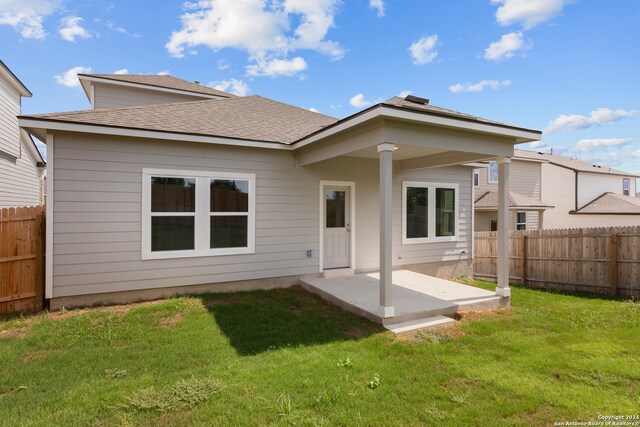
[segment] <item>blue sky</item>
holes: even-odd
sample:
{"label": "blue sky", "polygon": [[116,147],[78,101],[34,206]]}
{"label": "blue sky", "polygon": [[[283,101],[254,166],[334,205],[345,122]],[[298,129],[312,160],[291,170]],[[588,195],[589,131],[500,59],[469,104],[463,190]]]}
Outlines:
{"label": "blue sky", "polygon": [[257,94],[337,117],[346,117],[371,104],[405,92],[431,99],[433,104],[516,125],[547,131],[536,150],[549,150],[640,173],[640,3],[636,0],[477,0],[218,0],[186,2],[159,0],[154,2],[90,0],[0,0],[0,57],[35,94],[23,103],[24,114],[88,109],[86,97],[76,83],[76,70],[104,73],[120,72],[154,74],[163,72],[243,94]]}

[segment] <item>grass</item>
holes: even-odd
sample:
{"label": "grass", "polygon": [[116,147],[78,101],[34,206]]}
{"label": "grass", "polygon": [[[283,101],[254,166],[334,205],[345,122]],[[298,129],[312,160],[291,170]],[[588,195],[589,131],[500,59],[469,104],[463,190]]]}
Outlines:
{"label": "grass", "polygon": [[582,297],[513,288],[513,308],[482,316],[471,314],[453,327],[421,332],[398,338],[367,321],[345,313],[298,288],[282,290],[188,297],[125,306],[42,314],[0,321],[0,412],[3,425],[41,426],[54,425],[125,426],[211,425],[552,425],[556,421],[596,421],[598,415],[637,414],[640,403],[640,303]]}

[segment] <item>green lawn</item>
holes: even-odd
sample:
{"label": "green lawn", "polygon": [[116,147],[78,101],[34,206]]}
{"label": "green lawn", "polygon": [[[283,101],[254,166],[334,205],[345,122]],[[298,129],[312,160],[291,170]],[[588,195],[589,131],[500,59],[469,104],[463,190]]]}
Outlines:
{"label": "green lawn", "polygon": [[183,298],[131,306],[37,315],[0,321],[0,425],[150,425],[384,425],[553,425],[554,421],[596,421],[598,415],[637,414],[640,410],[640,303],[571,296],[517,288],[513,289],[513,308],[484,317],[470,316],[452,328],[398,339],[368,321],[348,315],[296,287],[292,289]]}

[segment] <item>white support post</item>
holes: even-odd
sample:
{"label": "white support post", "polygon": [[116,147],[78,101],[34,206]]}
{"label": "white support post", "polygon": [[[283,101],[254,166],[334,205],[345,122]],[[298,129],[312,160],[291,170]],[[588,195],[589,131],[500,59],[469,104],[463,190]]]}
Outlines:
{"label": "white support post", "polygon": [[503,297],[510,297],[509,276],[509,234],[510,220],[509,197],[509,170],[511,161],[511,157],[502,157],[497,160],[499,168],[498,189],[498,222],[497,245],[497,282],[496,295]]}
{"label": "white support post", "polygon": [[384,143],[377,146],[377,150],[379,154],[380,176],[379,175],[380,197],[379,195],[380,206],[380,305],[378,309],[378,314],[384,318],[394,317],[394,308],[392,302],[392,191],[393,169],[393,152],[395,148],[394,144],[388,143]]}

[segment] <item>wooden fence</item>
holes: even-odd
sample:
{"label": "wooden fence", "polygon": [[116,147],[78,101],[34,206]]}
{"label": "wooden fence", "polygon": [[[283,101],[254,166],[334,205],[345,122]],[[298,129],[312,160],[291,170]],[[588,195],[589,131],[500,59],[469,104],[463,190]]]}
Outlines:
{"label": "wooden fence", "polygon": [[[640,297],[640,226],[598,228],[543,230],[511,231],[509,238],[510,282],[530,287],[613,295],[629,297]],[[496,261],[497,257],[496,232],[476,232],[475,236],[474,249],[474,277],[481,280],[496,281],[497,273]]]}
{"label": "wooden fence", "polygon": [[43,308],[44,300],[44,284],[45,210],[43,206],[32,207],[1,209],[0,214],[0,315],[39,310]]}

